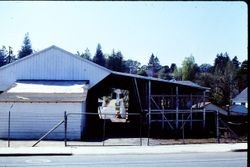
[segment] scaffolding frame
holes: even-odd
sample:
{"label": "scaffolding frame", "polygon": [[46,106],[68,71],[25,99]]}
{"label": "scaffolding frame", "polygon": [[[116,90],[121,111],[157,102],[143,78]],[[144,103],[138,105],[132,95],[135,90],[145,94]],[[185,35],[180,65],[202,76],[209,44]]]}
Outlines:
{"label": "scaffolding frame", "polygon": [[[149,78],[148,83],[148,108],[143,110],[146,114],[147,113],[148,120],[149,130],[151,129],[151,123],[154,122],[160,122],[162,126],[162,129],[166,128],[165,127],[165,122],[171,129],[172,130],[178,130],[178,129],[183,127],[183,124],[189,123],[190,127],[191,131],[193,127],[193,122],[202,122],[202,126],[204,130],[206,123],[206,112],[205,108],[206,96],[206,91],[203,91],[203,94],[199,95],[191,94],[193,93],[187,94],[179,94],[179,88],[178,84],[175,88],[175,93],[169,94],[152,94],[151,85],[151,81]],[[193,115],[196,113],[202,113],[202,119],[193,119]],[[161,119],[152,119],[153,114],[154,115],[161,115]],[[188,115],[185,118],[184,115]],[[171,116],[166,116],[169,115]],[[180,125],[181,122],[181,127]]]}

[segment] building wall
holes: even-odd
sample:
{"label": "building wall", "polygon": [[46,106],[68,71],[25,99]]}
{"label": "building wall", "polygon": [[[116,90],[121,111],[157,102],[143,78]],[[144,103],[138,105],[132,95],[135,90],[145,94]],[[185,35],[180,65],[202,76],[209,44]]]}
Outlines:
{"label": "building wall", "polygon": [[5,91],[9,87],[17,80],[25,80],[23,79],[32,80],[89,80],[90,82],[89,84],[90,88],[111,73],[110,71],[82,58],[81,58],[59,48],[54,46],[51,47],[44,50],[16,61],[16,62],[7,65],[0,68],[0,79],[1,77],[0,86],[0,91]]}
{"label": "building wall", "polygon": [[[83,103],[14,103],[16,104],[10,103],[0,103],[0,138],[8,139],[8,114],[9,110],[11,111],[10,124],[10,130],[11,128],[10,135],[11,139],[38,139],[42,136],[62,120],[64,119],[64,110],[68,113],[78,113],[85,112],[85,102]],[[81,133],[85,127],[85,115],[69,115],[68,120],[68,129],[67,138],[70,140],[79,140],[81,137]],[[64,139],[64,124],[62,124],[53,132],[45,139]],[[13,106],[11,109],[11,104]]]}

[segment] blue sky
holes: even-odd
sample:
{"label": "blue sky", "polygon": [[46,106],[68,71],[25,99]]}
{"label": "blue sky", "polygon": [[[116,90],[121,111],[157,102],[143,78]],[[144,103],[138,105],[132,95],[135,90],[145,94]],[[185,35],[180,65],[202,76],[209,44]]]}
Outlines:
{"label": "blue sky", "polygon": [[179,67],[186,56],[194,55],[197,65],[208,63],[212,65],[217,53],[228,52],[230,59],[237,55],[239,62],[248,59],[247,50],[248,43],[247,18],[247,5],[243,2],[224,1],[218,2],[197,2],[193,1],[185,2],[158,2],[154,1],[150,2],[104,2],[83,2],[79,1],[65,2],[14,2],[0,2],[0,45],[12,46],[15,54],[21,47],[25,33],[28,32],[31,40],[33,49],[37,50],[41,50],[52,45],[56,45],[72,53],[83,52],[88,47],[93,57],[97,44],[100,43],[104,53],[111,53],[113,49],[121,51],[125,59],[134,59],[146,65],[152,53],[159,58],[161,65],[170,65],[175,62]]}

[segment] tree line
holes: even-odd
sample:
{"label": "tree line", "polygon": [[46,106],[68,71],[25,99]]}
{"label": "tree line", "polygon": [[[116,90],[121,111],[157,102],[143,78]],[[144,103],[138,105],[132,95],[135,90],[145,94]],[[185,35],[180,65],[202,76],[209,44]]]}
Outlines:
{"label": "tree line", "polygon": [[[149,56],[149,60],[147,64],[142,66],[140,62],[131,59],[125,60],[121,51],[115,51],[114,48],[110,54],[103,53],[102,49],[101,44],[98,44],[94,55],[93,57],[87,47],[84,52],[81,53],[77,51],[76,55],[89,60],[93,62],[109,69],[115,71],[153,77],[168,80],[188,80],[196,83],[202,86],[211,88],[209,96],[209,101],[220,106],[230,105],[231,99],[240,92],[247,87],[248,83],[248,60],[244,60],[243,62],[239,62],[237,56],[235,56],[231,60],[227,52],[223,53],[218,53],[215,57],[213,65],[208,64],[204,64],[198,65],[195,61],[195,59],[193,55],[186,57],[183,61],[181,67],[177,67],[177,66],[174,62],[169,66],[160,64],[160,60],[153,53]],[[24,38],[22,48],[18,51],[18,55],[13,55],[12,49],[11,47],[7,48],[4,45],[0,51],[0,66],[7,64],[31,54],[35,51],[32,48],[31,41],[27,32]]]}

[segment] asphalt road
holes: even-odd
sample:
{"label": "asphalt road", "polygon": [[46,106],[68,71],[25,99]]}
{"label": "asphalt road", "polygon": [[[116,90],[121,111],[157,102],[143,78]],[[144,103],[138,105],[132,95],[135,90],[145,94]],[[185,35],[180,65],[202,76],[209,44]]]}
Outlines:
{"label": "asphalt road", "polygon": [[215,153],[188,153],[166,154],[150,154],[118,155],[84,155],[62,156],[30,156],[0,157],[0,167],[18,167],[20,166],[25,167],[49,166],[57,167],[72,167],[79,166],[102,167],[135,167],[133,166],[140,167],[190,167],[240,167],[247,167],[247,152],[219,152]]}

